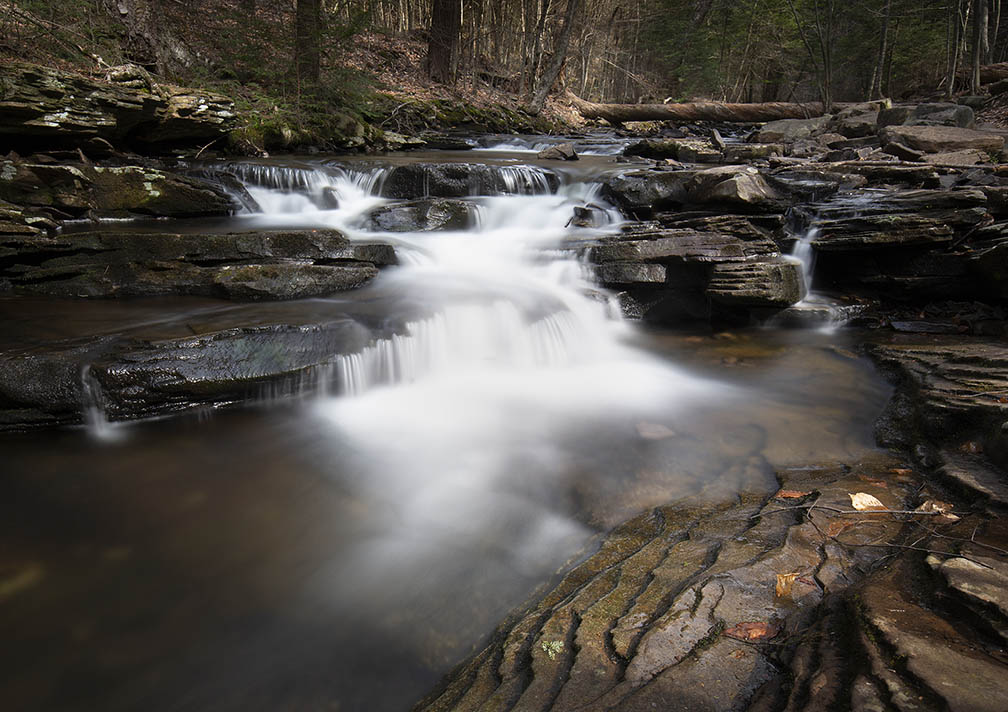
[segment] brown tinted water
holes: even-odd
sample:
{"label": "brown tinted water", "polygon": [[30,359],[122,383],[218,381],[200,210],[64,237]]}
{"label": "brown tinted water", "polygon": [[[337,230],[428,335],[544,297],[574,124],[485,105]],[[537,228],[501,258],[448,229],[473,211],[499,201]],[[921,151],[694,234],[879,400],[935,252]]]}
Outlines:
{"label": "brown tinted water", "polygon": [[[82,429],[1,437],[0,511],[0,686],[7,709],[197,710],[282,709],[406,709],[565,563],[590,549],[595,535],[643,508],[696,494],[746,456],[765,460],[764,483],[730,481],[705,495],[730,497],[735,486],[774,488],[773,468],[856,461],[872,455],[871,423],[886,401],[888,390],[866,364],[845,349],[843,333],[751,331],[711,338],[652,332],[636,335],[640,346],[700,374],[738,387],[723,399],[638,417],[597,415],[550,434],[553,441],[516,444],[507,477],[448,483],[445,497],[417,509],[425,490],[405,472],[383,473],[373,451],[352,441],[309,403],[279,403],[127,426],[118,442],[98,442]],[[115,329],[128,303],[103,303],[64,313],[75,328]],[[480,442],[457,443],[457,462],[478,461]],[[61,327],[38,318],[45,333]],[[143,305],[133,317],[148,319]]]}

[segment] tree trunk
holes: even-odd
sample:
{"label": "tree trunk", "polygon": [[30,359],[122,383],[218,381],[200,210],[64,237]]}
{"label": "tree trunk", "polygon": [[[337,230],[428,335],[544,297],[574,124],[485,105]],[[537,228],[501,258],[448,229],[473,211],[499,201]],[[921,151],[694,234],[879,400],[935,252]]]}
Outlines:
{"label": "tree trunk", "polygon": [[565,63],[570,37],[572,33],[576,15],[580,8],[582,0],[569,0],[564,18],[564,22],[557,40],[552,58],[540,77],[529,106],[530,113],[537,114],[543,109],[546,98],[557,79]]}
{"label": "tree trunk", "polygon": [[[804,104],[784,102],[754,103],[726,103],[709,101],[678,104],[601,104],[585,101],[568,91],[565,96],[585,119],[603,119],[614,124],[635,121],[651,121],[660,120],[693,121],[761,122],[782,119],[816,117],[824,114],[824,105],[820,102]],[[852,104],[833,104],[833,109],[841,109]]]}
{"label": "tree trunk", "polygon": [[461,28],[461,0],[433,0],[428,47],[427,67],[430,78],[439,83],[450,84],[454,83]]}
{"label": "tree trunk", "polygon": [[891,0],[886,0],[881,29],[880,30],[879,49],[876,64],[872,76],[872,83],[869,89],[868,96],[869,100],[881,97],[881,89],[883,81],[883,72],[888,49],[888,36],[891,11]]}
{"label": "tree trunk", "polygon": [[321,27],[320,0],[297,0],[295,30],[295,63],[299,82],[303,84],[314,84],[319,81],[320,73],[321,39]]}
{"label": "tree trunk", "polygon": [[973,14],[971,60],[971,92],[977,95],[980,91],[981,81],[980,69],[987,43],[986,37],[987,25],[987,0],[973,0]]}

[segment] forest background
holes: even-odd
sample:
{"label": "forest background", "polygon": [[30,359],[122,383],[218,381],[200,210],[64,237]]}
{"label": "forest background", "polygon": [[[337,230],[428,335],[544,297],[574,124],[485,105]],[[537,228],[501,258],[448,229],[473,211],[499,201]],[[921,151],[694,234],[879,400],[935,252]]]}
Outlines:
{"label": "forest background", "polygon": [[591,101],[636,103],[706,99],[734,102],[791,101],[854,101],[878,97],[921,98],[979,90],[979,66],[1008,59],[1008,20],[1001,22],[1001,0],[359,0],[0,0],[0,57],[72,66],[92,73],[130,61],[166,80],[219,90],[260,111],[297,119],[339,106],[365,121],[400,127],[403,120],[422,121],[431,100],[509,103],[530,117],[551,110],[549,96],[565,88]]}

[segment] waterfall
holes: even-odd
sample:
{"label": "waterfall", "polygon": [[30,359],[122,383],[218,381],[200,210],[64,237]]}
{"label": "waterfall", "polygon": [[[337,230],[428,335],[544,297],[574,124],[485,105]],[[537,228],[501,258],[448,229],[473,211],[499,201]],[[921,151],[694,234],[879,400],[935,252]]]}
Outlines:
{"label": "waterfall", "polygon": [[91,372],[91,365],[87,364],[82,368],[81,379],[84,425],[89,434],[96,439],[108,442],[116,441],[122,436],[122,432],[118,426],[108,420],[104,394],[101,385]]}
{"label": "waterfall", "polygon": [[815,262],[815,252],[813,244],[819,233],[819,229],[812,225],[800,236],[796,240],[792,248],[791,256],[800,263],[803,283],[802,288],[802,301],[808,299],[812,292],[814,266]]}
{"label": "waterfall", "polygon": [[[363,351],[337,355],[267,395],[302,397],[309,392],[319,394],[320,413],[368,441],[387,429],[390,412],[370,410],[379,401],[421,429],[425,417],[436,412],[439,431],[429,437],[443,440],[481,420],[502,432],[519,426],[517,422],[499,423],[500,414],[517,407],[525,426],[557,408],[575,419],[590,413],[666,407],[670,399],[686,400],[712,385],[683,373],[623,343],[630,327],[621,322],[566,242],[612,230],[622,219],[618,211],[600,200],[598,183],[566,181],[554,188],[557,177],[534,165],[490,164],[450,164],[454,181],[462,170],[473,170],[469,185],[498,185],[498,191],[452,199],[468,202],[478,221],[466,231],[381,232],[368,229],[367,212],[395,201],[380,197],[384,181],[397,167],[298,166],[291,168],[257,165],[227,167],[227,172],[243,181],[261,207],[260,213],[242,217],[255,227],[275,224],[335,227],[352,240],[386,240],[395,243],[401,266],[384,271],[367,290],[381,294],[392,294],[424,307],[427,314],[377,336]],[[590,205],[597,211],[602,228],[570,227],[574,208]],[[441,169],[437,164],[415,164],[408,169],[426,179]],[[327,191],[339,196],[337,205],[321,208],[317,197]]]}

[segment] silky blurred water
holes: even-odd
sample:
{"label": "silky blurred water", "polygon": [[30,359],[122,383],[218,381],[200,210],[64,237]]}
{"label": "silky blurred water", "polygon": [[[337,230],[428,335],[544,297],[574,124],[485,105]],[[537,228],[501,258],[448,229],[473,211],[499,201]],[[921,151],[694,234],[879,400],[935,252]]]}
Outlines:
{"label": "silky blurred water", "polygon": [[[739,488],[773,491],[775,468],[861,459],[872,454],[871,424],[889,393],[867,365],[842,347],[843,336],[765,330],[715,336],[647,332],[619,320],[566,243],[592,231],[568,226],[574,207],[601,203],[594,183],[565,173],[556,192],[519,170],[508,194],[467,196],[479,218],[470,231],[385,233],[369,230],[368,213],[391,202],[379,196],[383,168],[275,162],[237,171],[260,210],[236,216],[215,228],[336,227],[355,240],[390,240],[402,261],[359,292],[283,304],[238,305],[199,298],[96,303],[0,299],[7,348],[90,334],[168,337],[253,321],[276,323],[350,315],[383,334],[392,318],[401,325],[362,351],[333,358],[326,388],[240,408],[112,427],[116,436],[85,429],[0,437],[4,458],[0,505],[0,689],[11,709],[194,710],[298,709],[395,710],[407,708],[489,635],[499,621],[591,548],[612,527],[648,507],[700,497],[734,497]],[[325,207],[324,194],[336,195],[339,207]]]}

